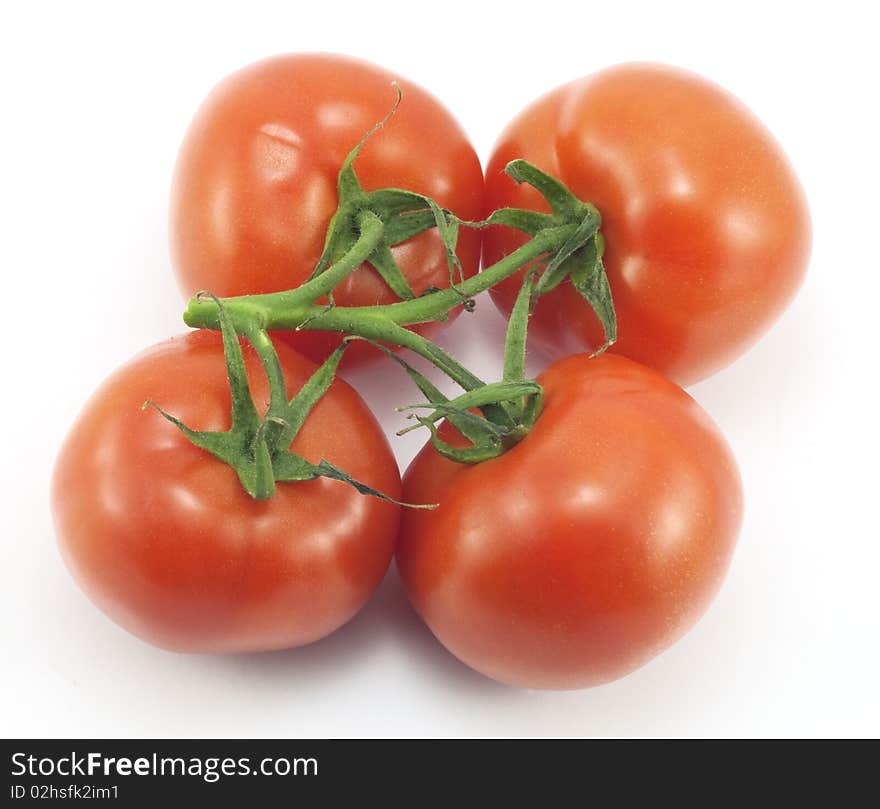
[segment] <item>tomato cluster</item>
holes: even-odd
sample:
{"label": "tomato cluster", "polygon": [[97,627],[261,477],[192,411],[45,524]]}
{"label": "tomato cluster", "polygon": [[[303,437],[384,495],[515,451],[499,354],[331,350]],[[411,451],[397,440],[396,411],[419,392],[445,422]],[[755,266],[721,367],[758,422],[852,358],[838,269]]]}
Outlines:
{"label": "tomato cluster", "polygon": [[[411,82],[399,81],[404,101],[357,161],[364,194],[396,188],[437,201],[411,236],[381,247],[319,299],[319,311],[379,312],[400,299],[378,269],[396,266],[417,303],[478,272],[515,258],[530,233],[482,219],[501,209],[550,213],[546,197],[503,172],[510,160],[523,158],[558,180],[601,215],[601,240],[588,243],[606,273],[620,339],[602,356],[603,324],[577,284],[568,277],[534,301],[530,337],[556,361],[538,378],[529,429],[505,431],[494,454],[471,464],[454,454],[474,440],[467,427],[473,407],[430,427],[433,436],[401,477],[383,432],[357,392],[343,380],[311,383],[340,356],[340,331],[286,327],[275,350],[247,335],[201,330],[155,345],[112,375],[86,405],[62,447],[53,480],[53,510],[62,556],[89,597],[116,622],[152,644],[181,651],[244,652],[304,645],[335,631],[364,605],[394,559],[411,602],[439,641],[466,664],[501,682],[537,688],[580,688],[620,677],[649,660],[682,635],[703,613],[726,573],[741,521],[743,494],[735,461],[717,426],[679,385],[703,378],[734,360],[765,331],[795,294],[809,260],[810,224],[803,193],[779,146],[748,110],[720,88],[690,73],[655,65],[631,63],[567,84],[529,106],[504,130],[484,173],[463,130],[437,100]],[[180,285],[187,295],[251,296],[302,288],[320,263],[341,197],[340,165],[387,110],[394,74],[360,61],[329,55],[292,55],[265,60],[228,77],[211,92],[189,128],[178,158],[171,202],[171,250]],[[541,254],[490,288],[494,301],[507,315],[552,256]],[[283,407],[311,385],[320,390],[301,425]],[[363,237],[373,215],[360,202],[352,207],[351,242]],[[268,471],[283,475],[258,498],[240,485]],[[428,226],[442,208],[464,225],[453,237]],[[363,339],[345,350],[353,363],[384,356]],[[449,321],[413,319],[411,329],[429,337]],[[380,197],[396,217],[408,198],[394,191]],[[175,416],[140,412],[150,399]],[[480,404],[510,418],[511,403]],[[246,473],[222,461],[224,453],[245,463]],[[273,370],[282,375],[283,390],[271,387]]]}

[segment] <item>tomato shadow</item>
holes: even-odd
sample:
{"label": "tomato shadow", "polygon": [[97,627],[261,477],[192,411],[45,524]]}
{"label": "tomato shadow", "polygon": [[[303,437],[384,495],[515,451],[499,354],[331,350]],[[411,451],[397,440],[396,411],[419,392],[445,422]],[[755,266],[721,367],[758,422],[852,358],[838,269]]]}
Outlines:
{"label": "tomato shadow", "polygon": [[825,302],[821,298],[821,292],[808,283],[789,311],[755,345],[728,367],[716,374],[688,388],[688,392],[724,427],[745,432],[756,427],[776,431],[791,412],[799,412],[805,400],[812,401],[826,399],[835,393],[839,386],[828,381],[839,377],[841,370],[839,346],[823,330]]}
{"label": "tomato shadow", "polygon": [[381,661],[393,658],[397,667],[402,655],[406,666],[416,669],[416,676],[438,678],[447,686],[482,691],[509,690],[470,669],[443,648],[411,607],[396,571],[393,566],[370,600],[356,616],[330,636],[303,647],[275,652],[232,656],[227,659],[233,667],[246,670],[247,675],[274,681],[281,679],[296,680],[298,688],[311,683],[318,689],[337,676],[348,677],[352,668],[373,669],[382,665]]}
{"label": "tomato shadow", "polygon": [[[307,705],[341,706],[348,711],[354,703],[363,713],[335,725],[344,728],[342,735],[469,736],[543,736],[578,737],[639,733],[674,734],[688,727],[683,718],[697,710],[708,733],[718,718],[729,683],[724,670],[748,649],[736,600],[725,598],[693,630],[654,661],[618,681],[585,690],[547,691],[510,687],[495,682],[468,668],[442,647],[411,607],[393,567],[364,609],[341,629],[319,642],[300,648],[268,653],[209,658],[211,670],[222,670],[257,695],[255,704],[275,722],[281,717],[300,722],[298,710]],[[376,715],[350,696],[368,693]]]}

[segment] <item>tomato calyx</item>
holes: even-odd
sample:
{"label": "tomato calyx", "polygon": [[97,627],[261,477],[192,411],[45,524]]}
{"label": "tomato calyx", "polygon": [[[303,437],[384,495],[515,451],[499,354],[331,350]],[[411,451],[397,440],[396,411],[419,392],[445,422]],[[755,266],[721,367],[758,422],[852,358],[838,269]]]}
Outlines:
{"label": "tomato calyx", "polygon": [[[369,263],[396,295],[404,301],[429,293],[431,289],[414,291],[395,260],[391,248],[435,226],[444,246],[450,274],[450,288],[456,288],[456,273],[459,281],[464,281],[464,271],[456,252],[459,222],[452,213],[443,209],[430,197],[407,190],[392,188],[365,191],[354,169],[355,160],[365,145],[387,122],[396,112],[402,100],[402,93],[398,85],[393,83],[397,97],[392,109],[359,142],[349,153],[341,166],[337,179],[338,206],[329,224],[322,253],[309,279],[308,303],[315,300],[315,293],[320,292],[329,298],[328,308],[334,307],[332,289],[354,268],[364,262]],[[365,233],[376,232],[376,237],[367,250],[357,250]],[[358,262],[352,260],[352,252],[357,253]],[[291,295],[291,303],[298,299]]]}
{"label": "tomato calyx", "polygon": [[[475,464],[500,456],[526,436],[540,413],[543,390],[535,380],[505,381],[485,384],[451,399],[446,396],[424,376],[398,355],[388,351],[389,355],[404,368],[428,401],[397,407],[398,412],[406,413],[415,423],[398,431],[397,436],[422,427],[427,428],[431,435],[431,443],[439,453],[452,460],[462,463]],[[443,419],[451,423],[470,444],[463,447],[453,445],[442,438],[438,430],[438,422]],[[427,414],[417,413],[421,410],[429,410]]]}
{"label": "tomato calyx", "polygon": [[[288,449],[313,408],[329,388],[349,341],[344,341],[312,375],[292,399],[287,401],[286,386],[278,354],[265,330],[257,329],[243,335],[257,352],[269,381],[270,401],[267,411],[261,417],[254,403],[246,373],[239,336],[221,301],[208,293],[199,293],[214,300],[217,310],[221,330],[231,396],[231,428],[226,431],[201,431],[192,429],[149,399],[142,407],[152,407],[182,432],[190,442],[213,455],[234,469],[243,487],[254,499],[263,500],[272,497],[277,482],[304,481],[324,477],[350,484],[360,493],[403,505],[385,494],[354,479],[342,470],[322,458],[316,465]],[[432,508],[434,505],[412,505],[416,508]]]}
{"label": "tomato calyx", "polygon": [[[505,342],[503,378],[500,382],[462,384],[466,392],[450,400],[428,379],[398,355],[380,344],[379,348],[402,366],[428,401],[399,407],[397,412],[403,412],[417,423],[398,431],[398,436],[423,426],[429,430],[433,447],[445,457],[460,463],[476,464],[500,456],[526,437],[540,414],[543,400],[543,389],[534,379],[525,379],[526,332],[534,287],[535,269],[527,273],[508,325]],[[442,418],[448,421],[470,444],[463,447],[452,445],[441,437],[437,425]],[[422,416],[420,410],[431,411]]]}
{"label": "tomato calyx", "polygon": [[526,182],[540,192],[551,208],[552,214],[509,208],[498,209],[486,220],[486,224],[507,225],[533,236],[553,226],[576,225],[574,230],[547,263],[535,287],[532,305],[542,296],[556,289],[564,280],[569,279],[574,287],[593,309],[602,324],[606,341],[594,354],[601,354],[617,340],[617,322],[610,287],[603,263],[604,239],[600,232],[601,214],[595,206],[579,199],[561,182],[524,160],[518,159],[507,164],[504,171],[518,184]]}

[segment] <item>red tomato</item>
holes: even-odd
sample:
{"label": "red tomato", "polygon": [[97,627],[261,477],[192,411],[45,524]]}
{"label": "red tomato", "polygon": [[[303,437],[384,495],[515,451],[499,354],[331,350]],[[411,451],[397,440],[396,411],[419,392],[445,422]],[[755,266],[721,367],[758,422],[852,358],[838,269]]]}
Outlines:
{"label": "red tomato", "polygon": [[[582,353],[554,364],[539,379],[545,390],[545,408],[527,437],[501,457],[476,465],[458,464],[443,457],[428,444],[413,461],[404,478],[404,497],[411,501],[440,503],[436,511],[405,511],[397,553],[398,569],[414,606],[441,643],[465,663],[493,679],[518,686],[563,689],[587,687],[618,678],[639,667],[679,638],[703,613],[720,584],[732,554],[742,512],[741,484],[735,462],[720,432],[704,411],[681,389],[652,370],[621,357],[606,355],[592,360]],[[445,438],[455,440],[456,434],[444,424]]]}
{"label": "red tomato", "polygon": [[[87,404],[63,445],[54,474],[52,500],[58,541],[67,564],[87,595],[114,621],[149,643],[175,650],[195,652],[246,652],[298,646],[324,637],[350,619],[367,600],[390,564],[399,521],[398,506],[362,495],[343,483],[326,479],[300,483],[280,483],[272,499],[256,501],[245,492],[232,469],[194,445],[157,413],[140,409],[148,397],[195,429],[220,430],[229,428],[230,399],[220,335],[212,332],[196,332],[161,343],[136,357],[108,379]],[[397,498],[401,487],[398,468],[380,428],[359,395],[339,379],[310,414],[291,449],[313,463],[325,458],[374,488]],[[313,364],[283,345],[278,348],[292,396],[315,368]],[[256,403],[268,403],[268,387],[256,354],[248,348],[244,353]]]}
{"label": "red tomato", "polygon": [[[804,194],[780,147],[760,122],[736,99],[717,86],[693,74],[660,65],[625,64],[560,87],[527,108],[504,130],[487,167],[487,210],[507,206],[547,210],[541,197],[527,186],[518,186],[502,173],[507,162],[520,156],[561,179],[576,195],[596,205],[602,214],[606,245],[605,262],[619,320],[619,340],[613,350],[651,366],[685,385],[704,378],[733,361],[757,340],[782,312],[799,288],[808,262],[812,230]],[[604,339],[596,316],[568,281],[539,301],[530,331],[535,342],[553,357],[599,347]],[[508,229],[494,228],[484,236],[484,261],[491,264],[520,245],[525,238]],[[509,313],[521,281],[521,273],[491,291],[498,307]]]}
{"label": "red tomato", "polygon": [[[234,73],[215,87],[199,110],[186,135],[177,160],[171,200],[171,252],[181,288],[188,296],[204,288],[222,296],[279,291],[295,287],[307,280],[321,254],[328,223],[337,206],[336,176],[347,154],[395,102],[392,80],[397,79],[405,96],[399,109],[359,154],[355,167],[365,190],[395,187],[426,194],[464,218],[475,219],[481,216],[483,181],[480,163],[464,131],[445,108],[422,88],[384,69],[346,57],[324,54],[297,54],[269,58]],[[391,250],[415,293],[450,284],[444,248],[432,229]],[[338,305],[365,305],[394,302],[397,298],[373,269],[362,265],[338,287],[334,297]],[[285,333],[285,338],[313,359],[324,359],[340,342],[338,335],[312,332]],[[481,233],[462,229],[459,252],[465,274],[472,275],[479,267]],[[364,345],[352,345],[345,358],[363,359],[382,355]],[[431,335],[440,329],[439,323],[418,330]]]}

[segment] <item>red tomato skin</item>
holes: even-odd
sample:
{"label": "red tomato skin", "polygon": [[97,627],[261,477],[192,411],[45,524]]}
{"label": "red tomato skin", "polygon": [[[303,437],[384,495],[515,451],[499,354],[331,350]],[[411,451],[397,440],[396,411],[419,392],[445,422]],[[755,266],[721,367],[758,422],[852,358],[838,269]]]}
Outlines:
{"label": "red tomato skin", "polygon": [[[530,188],[517,185],[502,173],[507,162],[521,156],[558,177],[578,196],[595,204],[602,214],[606,246],[605,261],[619,320],[619,340],[612,350],[657,369],[681,384],[692,384],[733,362],[764,334],[794,297],[806,273],[811,243],[811,223],[804,193],[781,148],[761,122],[730,93],[693,73],[660,65],[636,63],[616,66],[558,88],[523,110],[507,127],[495,147],[486,172],[486,211],[507,205],[547,211],[544,200]],[[569,282],[540,300],[529,332],[535,344],[552,358],[595,349],[604,341],[598,319]],[[525,240],[509,229],[493,228],[484,235],[484,262],[491,265]],[[521,281],[521,272],[491,291],[501,311],[510,312]]]}
{"label": "red tomato skin", "polygon": [[[149,397],[195,429],[216,430],[229,428],[230,397],[219,334],[199,331],[165,341],[140,354],[106,380],[80,413],[60,452],[52,483],[52,509],[60,550],[72,574],[90,599],[119,625],[155,646],[185,652],[236,653],[295,647],[323,638],[350,619],[368,599],[390,565],[399,521],[399,506],[361,495],[345,484],[325,479],[301,483],[280,483],[271,500],[255,501],[243,490],[233,469],[193,445],[157,412],[140,410]],[[396,499],[401,491],[398,468],[380,428],[362,400],[346,383],[338,379],[311,413],[291,448],[314,463],[324,458]],[[314,370],[314,364],[282,345],[278,348],[292,396]],[[256,403],[268,404],[268,387],[255,353],[246,346],[245,357]]]}
{"label": "red tomato skin", "polygon": [[[555,363],[539,379],[546,393],[545,407],[530,435],[500,458],[470,466],[449,461],[426,444],[404,475],[404,497],[414,501],[439,503],[438,510],[405,512],[396,557],[398,570],[412,603],[441,643],[467,665],[502,683],[532,688],[571,689],[593,686],[622,677],[647,662],[686,632],[702,615],[720,585],[731,558],[742,515],[742,490],[736,462],[714,422],[684,391],[652,370],[621,357],[606,355],[590,360],[583,353]],[[448,439],[458,435],[443,425]]]}
{"label": "red tomato skin", "polygon": [[[206,288],[221,297],[279,291],[302,285],[309,277],[322,251],[327,227],[337,205],[337,175],[344,159],[366,132],[389,112],[395,99],[392,81],[397,80],[404,94],[399,110],[369,142],[357,158],[356,170],[365,190],[394,187],[425,193],[465,219],[479,219],[483,203],[483,177],[479,160],[464,131],[442,104],[419,86],[368,62],[330,54],[291,54],[265,59],[233,73],[213,89],[190,124],[177,159],[171,196],[170,239],[172,258],[180,287],[187,297]],[[434,229],[394,247],[392,252],[415,293],[449,285],[449,272],[443,247]],[[334,291],[337,305],[392,304],[397,298],[371,267],[360,266]],[[282,332],[283,338],[315,361],[323,360],[341,341],[339,335],[314,332]],[[478,272],[482,234],[462,228],[458,252],[466,276]],[[382,355],[365,345],[353,345],[345,356],[357,362]],[[416,328],[425,335],[436,334],[444,324],[433,323]]]}

